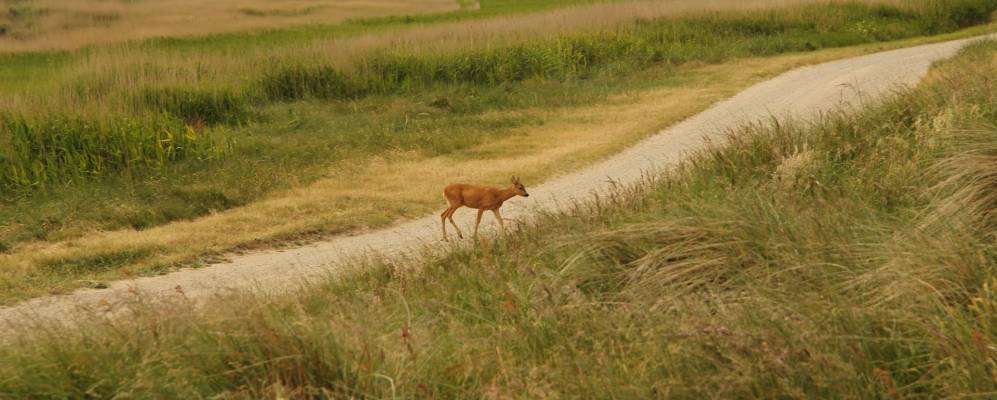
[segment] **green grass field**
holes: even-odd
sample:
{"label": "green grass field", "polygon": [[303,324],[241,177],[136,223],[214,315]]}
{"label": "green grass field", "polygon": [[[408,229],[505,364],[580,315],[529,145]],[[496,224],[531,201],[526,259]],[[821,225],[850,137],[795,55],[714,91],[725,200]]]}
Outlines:
{"label": "green grass field", "polygon": [[[228,294],[196,309],[180,299],[166,307],[135,301],[133,318],[90,318],[69,330],[27,323],[0,347],[0,398],[703,398],[984,398],[997,395],[997,220],[994,216],[997,150],[997,43],[982,43],[935,67],[922,84],[857,114],[828,114],[815,125],[745,126],[726,146],[702,150],[657,183],[625,188],[562,214],[543,215],[505,236],[460,244],[447,253],[417,259],[360,261],[354,270],[294,293],[277,295]],[[993,0],[759,2],[759,9],[737,8],[747,3],[717,1],[729,10],[674,11],[631,2],[496,0],[464,3],[453,13],[352,20],[344,23],[89,47],[81,50],[0,55],[0,304],[80,286],[86,281],[168,271],[163,259],[190,261],[206,248],[163,249],[183,227],[165,231],[155,246],[83,240],[109,232],[160,232],[155,229],[281,199],[298,208],[293,218],[330,217],[291,195],[318,181],[377,175],[376,163],[436,168],[438,159],[488,159],[487,151],[516,153],[516,139],[536,136],[586,111],[620,104],[654,108],[634,100],[730,77],[730,69],[800,53],[800,60],[773,62],[770,72],[834,56],[820,50],[986,31],[997,7]],[[390,211],[364,212],[369,197],[348,194],[326,201],[345,211],[321,229],[335,232],[384,225],[432,205],[373,203]],[[271,238],[228,221],[219,231],[243,238],[213,251]],[[614,142],[623,145],[653,129],[641,128]],[[44,257],[51,248],[80,251]],[[402,182],[419,189],[437,184]]]}
{"label": "green grass field", "polygon": [[[483,1],[477,11],[469,8],[450,14],[349,21],[345,24],[182,39],[168,39],[66,52],[0,55],[0,222],[0,252],[16,253],[35,244],[83,238],[95,232],[150,228],[243,206],[305,185],[374,156],[413,152],[428,157],[458,152],[544,122],[515,112],[597,104],[641,86],[624,78],[651,69],[667,75],[671,68],[885,41],[942,33],[988,21],[996,3],[988,0],[949,0],[933,2],[781,4],[771,9],[695,13],[647,19],[627,17],[604,27],[570,26],[551,32],[539,30],[521,37],[507,32],[523,30],[514,17],[492,27],[487,46],[470,36],[392,51],[379,46],[393,42],[363,35],[415,32],[432,38],[437,27],[592,2]],[[374,224],[360,220],[353,227]],[[75,260],[50,260],[57,265]]]}
{"label": "green grass field", "polygon": [[180,301],[167,311],[135,304],[136,319],[86,322],[78,331],[31,329],[0,350],[0,396],[15,398],[138,397],[303,398],[503,398],[507,397],[682,398],[985,398],[997,393],[997,254],[993,245],[997,224],[993,214],[997,147],[997,44],[983,42],[936,66],[921,85],[860,113],[828,115],[811,127],[793,123],[747,127],[733,134],[729,146],[701,151],[655,185],[629,188],[563,214],[544,216],[508,236],[459,246],[449,254],[418,260],[371,261],[354,272],[292,295],[261,297],[241,295],[215,301],[196,312]]}

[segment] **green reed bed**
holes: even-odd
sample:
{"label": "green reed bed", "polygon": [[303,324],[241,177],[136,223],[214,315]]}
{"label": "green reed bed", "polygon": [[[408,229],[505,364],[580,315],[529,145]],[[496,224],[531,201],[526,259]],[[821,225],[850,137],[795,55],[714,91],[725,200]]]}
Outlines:
{"label": "green reed bed", "polygon": [[214,125],[218,124],[237,125],[250,121],[252,114],[251,105],[245,97],[228,90],[207,90],[192,88],[145,88],[139,96],[136,107],[140,109],[158,110],[193,125]]}
{"label": "green reed bed", "polygon": [[98,121],[69,117],[56,117],[38,121],[24,118],[6,117],[0,129],[0,137],[8,143],[0,151],[0,191],[9,192],[46,188],[51,185],[115,174],[122,174],[138,178],[153,172],[166,170],[174,161],[186,159],[210,160],[220,157],[227,147],[221,142],[215,141],[204,132],[200,132],[176,119],[168,118],[123,118],[107,121]]}

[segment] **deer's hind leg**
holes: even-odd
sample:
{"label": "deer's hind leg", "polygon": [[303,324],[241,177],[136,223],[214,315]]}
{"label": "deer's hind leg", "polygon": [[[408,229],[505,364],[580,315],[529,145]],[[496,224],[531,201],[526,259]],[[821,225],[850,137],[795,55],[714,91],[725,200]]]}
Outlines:
{"label": "deer's hind leg", "polygon": [[452,216],[460,206],[455,206],[450,210],[446,217],[456,231],[459,238],[463,238],[462,232],[458,225],[455,223]]}
{"label": "deer's hind leg", "polygon": [[449,215],[452,214],[453,210],[453,206],[449,206],[441,215],[441,223],[443,238],[444,241],[449,241],[446,230],[446,220]]}

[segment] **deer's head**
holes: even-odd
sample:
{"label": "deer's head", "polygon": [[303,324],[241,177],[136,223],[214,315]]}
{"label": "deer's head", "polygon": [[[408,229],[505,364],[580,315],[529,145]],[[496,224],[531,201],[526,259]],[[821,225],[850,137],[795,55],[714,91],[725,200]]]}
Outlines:
{"label": "deer's head", "polygon": [[526,190],[525,186],[522,184],[517,176],[512,176],[511,182],[514,187],[516,195],[525,197],[529,197],[529,193]]}

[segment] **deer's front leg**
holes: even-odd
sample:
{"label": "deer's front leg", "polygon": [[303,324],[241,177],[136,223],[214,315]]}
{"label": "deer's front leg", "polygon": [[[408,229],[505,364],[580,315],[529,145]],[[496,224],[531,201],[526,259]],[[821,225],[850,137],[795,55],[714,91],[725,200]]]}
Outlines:
{"label": "deer's front leg", "polygon": [[494,209],[493,212],[500,226],[502,231],[505,232],[505,229],[503,217],[502,217],[499,209]]}
{"label": "deer's front leg", "polygon": [[478,209],[476,220],[476,222],[474,232],[474,236],[477,236],[478,232],[478,230],[482,217],[484,210],[485,209]]}

